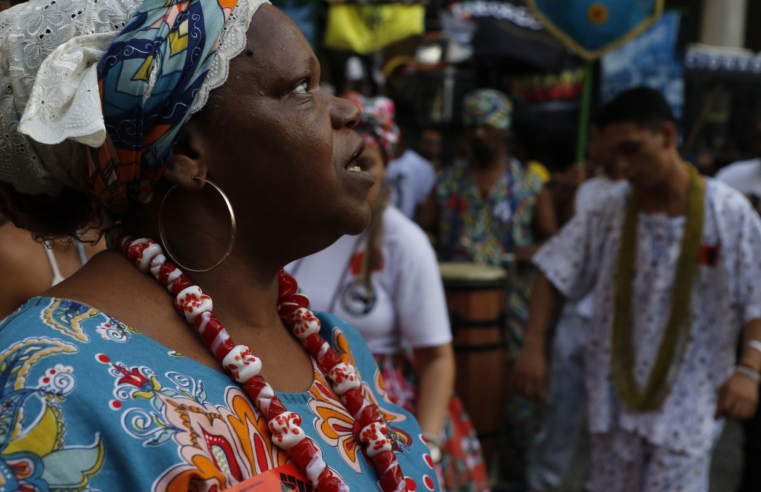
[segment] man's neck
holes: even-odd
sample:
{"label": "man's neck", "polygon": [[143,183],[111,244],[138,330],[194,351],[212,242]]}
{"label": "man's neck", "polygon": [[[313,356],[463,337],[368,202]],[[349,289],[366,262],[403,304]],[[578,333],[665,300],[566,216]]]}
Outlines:
{"label": "man's neck", "polygon": [[507,169],[509,159],[506,152],[500,152],[497,158],[489,163],[485,163],[476,161],[473,166],[474,179],[481,193],[482,197],[486,197],[494,186],[500,179]]}
{"label": "man's neck", "polygon": [[677,155],[671,162],[668,172],[660,183],[650,187],[639,189],[640,210],[645,213],[651,214],[664,213],[673,217],[681,216],[686,214],[690,181],[690,172]]}

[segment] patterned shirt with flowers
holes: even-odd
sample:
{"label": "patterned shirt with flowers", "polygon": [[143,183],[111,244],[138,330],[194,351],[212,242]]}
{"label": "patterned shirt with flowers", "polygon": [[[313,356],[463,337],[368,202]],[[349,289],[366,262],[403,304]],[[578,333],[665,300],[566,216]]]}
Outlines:
{"label": "patterned shirt with flowers", "polygon": [[[71,300],[35,297],[0,324],[0,491],[94,490],[113,491],[223,491],[257,475],[258,479],[287,464],[289,457],[272,444],[266,421],[231,377],[200,364],[169,349],[98,310]],[[334,316],[317,313],[322,325],[321,334],[336,350],[345,362],[356,364],[363,379],[365,396],[378,404],[392,432],[395,450],[410,491],[438,491],[433,465],[417,422],[409,413],[389,403],[377,365],[362,338],[355,330]],[[377,474],[357,447],[355,422],[332,390],[323,373],[314,365],[313,383],[306,393],[277,393],[286,407],[301,416],[305,433],[317,444],[329,466],[355,491],[379,490]],[[290,474],[275,473],[284,484],[281,490],[311,490]]]}
{"label": "patterned shirt with flowers", "polygon": [[[440,210],[438,241],[439,260],[447,262],[460,261],[502,267],[511,270],[508,259],[517,246],[528,246],[534,243],[533,221],[536,202],[543,185],[541,177],[536,173],[529,171],[516,159],[510,159],[507,171],[484,199],[472,176],[467,161],[458,161],[440,176],[436,191]],[[528,314],[528,301],[535,277],[533,268],[517,267],[517,274],[512,276],[509,298],[510,333],[515,357],[521,345]]]}

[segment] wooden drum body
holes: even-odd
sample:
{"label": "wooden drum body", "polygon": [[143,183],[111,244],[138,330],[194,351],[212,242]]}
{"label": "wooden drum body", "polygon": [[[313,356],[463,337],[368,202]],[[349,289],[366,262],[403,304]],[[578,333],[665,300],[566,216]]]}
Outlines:
{"label": "wooden drum body", "polygon": [[499,442],[507,396],[508,372],[506,325],[506,297],[507,273],[500,268],[461,263],[446,263],[440,265],[452,325],[456,363],[456,391],[462,400],[480,439],[487,465],[491,464]]}

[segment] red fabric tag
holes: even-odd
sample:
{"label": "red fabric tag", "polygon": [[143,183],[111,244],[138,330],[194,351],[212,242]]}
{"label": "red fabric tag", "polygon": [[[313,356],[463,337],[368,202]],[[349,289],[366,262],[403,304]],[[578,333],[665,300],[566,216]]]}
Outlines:
{"label": "red fabric tag", "polygon": [[255,476],[225,490],[225,492],[283,492],[287,491],[302,492],[312,492],[313,488],[304,474],[295,464],[291,462],[278,468],[272,469]]}
{"label": "red fabric tag", "polygon": [[700,265],[711,266],[716,266],[719,256],[720,248],[718,244],[714,245],[702,245],[701,252]]}

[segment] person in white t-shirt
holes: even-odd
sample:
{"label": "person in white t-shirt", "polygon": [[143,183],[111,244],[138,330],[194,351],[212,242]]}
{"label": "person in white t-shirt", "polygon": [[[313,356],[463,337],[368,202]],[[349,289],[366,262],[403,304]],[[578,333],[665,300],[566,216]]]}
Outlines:
{"label": "person in white t-shirt", "polygon": [[452,398],[455,366],[451,343],[452,339],[443,288],[434,251],[424,232],[393,205],[388,205],[388,192],[382,184],[386,164],[398,137],[398,131],[393,123],[393,103],[387,98],[368,99],[353,92],[344,96],[356,103],[362,111],[362,120],[358,129],[369,145],[356,161],[357,169],[372,173],[377,183],[368,196],[374,210],[370,227],[358,237],[345,236],[323,251],[293,263],[286,267],[310,296],[312,308],[333,313],[355,326],[365,338],[381,369],[387,394],[391,400],[415,414],[428,442],[444,491],[465,490],[479,492],[489,489],[482,453],[474,430],[458,398]]}

